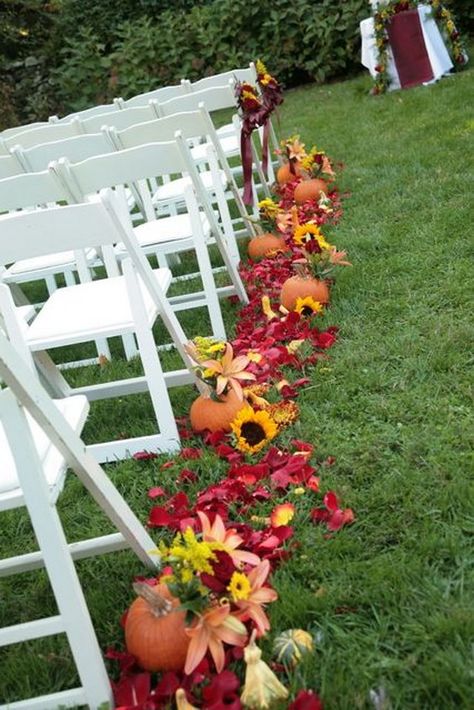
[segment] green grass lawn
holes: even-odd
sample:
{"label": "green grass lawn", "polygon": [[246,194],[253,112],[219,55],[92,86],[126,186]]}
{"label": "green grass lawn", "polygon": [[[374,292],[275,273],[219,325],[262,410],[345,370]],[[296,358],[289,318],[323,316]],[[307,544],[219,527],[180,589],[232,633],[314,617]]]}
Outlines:
{"label": "green grass lawn", "polygon": [[[273,576],[281,599],[270,608],[273,632],[292,627],[310,628],[317,636],[316,652],[298,669],[297,686],[318,690],[328,710],[371,707],[370,690],[385,689],[386,708],[439,709],[473,707],[472,639],[474,630],[472,569],[473,503],[473,421],[469,391],[472,384],[473,241],[470,219],[474,211],[473,157],[474,119],[472,111],[473,69],[435,85],[375,98],[369,96],[369,77],[323,87],[309,86],[288,92],[281,113],[282,135],[299,132],[309,148],[313,142],[346,165],[341,184],[349,193],[335,243],[348,250],[354,266],[339,273],[326,323],[340,326],[340,339],[330,352],[330,360],[311,372],[312,383],[300,394],[301,418],[290,434],[317,444],[319,457],[336,456],[335,466],[321,469],[324,486],[333,488],[356,513],[356,523],[326,540],[323,530],[309,523],[310,502],[300,499],[295,525],[301,548]],[[75,673],[64,639],[50,638],[0,650],[0,701],[11,701],[73,685]],[[132,554],[122,553],[80,562],[77,566],[102,647],[121,643],[120,616],[131,599],[131,579],[144,571]],[[54,601],[43,572],[0,581],[0,626],[54,613]],[[159,462],[126,461],[109,467],[107,471],[144,522],[150,508],[146,489],[164,481],[169,488],[172,474],[159,471]],[[70,540],[108,529],[77,481],[71,477],[59,504]],[[119,415],[115,405],[97,405],[85,434],[89,439],[101,430],[104,415],[110,432],[128,431],[151,415],[146,396]],[[1,555],[22,552],[33,542],[27,517],[17,512],[2,517]],[[197,489],[218,478],[224,466],[208,453],[194,466],[201,476]],[[172,393],[177,414],[184,414],[193,396],[191,388]],[[231,323],[236,307],[226,306],[227,323]],[[191,316],[187,321],[191,330],[201,323]]]}

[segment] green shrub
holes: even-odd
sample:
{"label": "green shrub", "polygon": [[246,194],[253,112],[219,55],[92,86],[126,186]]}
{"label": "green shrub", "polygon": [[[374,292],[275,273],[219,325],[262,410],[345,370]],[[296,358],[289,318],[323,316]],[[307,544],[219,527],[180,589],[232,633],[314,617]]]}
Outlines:
{"label": "green shrub", "polygon": [[[288,87],[310,81],[322,82],[361,70],[359,22],[370,13],[368,0],[292,0],[171,0],[72,0],[10,0],[0,1],[0,10],[2,99],[10,104],[1,108],[4,126],[14,116],[22,122],[46,118],[50,114],[79,110],[121,95],[125,98],[161,85],[177,83],[183,76],[192,80],[247,64],[251,59],[262,58],[274,74]],[[474,3],[470,0],[452,0],[447,3],[455,12],[461,28],[466,32],[474,30]],[[26,27],[28,31],[26,35],[20,31]]]}

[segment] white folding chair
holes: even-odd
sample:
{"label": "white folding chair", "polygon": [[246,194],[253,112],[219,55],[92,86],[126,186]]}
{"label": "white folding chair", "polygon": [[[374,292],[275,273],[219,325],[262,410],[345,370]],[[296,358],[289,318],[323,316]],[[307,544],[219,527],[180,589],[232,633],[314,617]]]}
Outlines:
{"label": "white folding chair", "polygon": [[74,162],[87,159],[92,156],[113,152],[114,148],[110,141],[103,132],[75,136],[56,141],[39,144],[28,149],[24,149],[20,146],[13,146],[11,153],[22,166],[25,172],[39,172],[47,169],[49,162],[65,157]]}
{"label": "white folding chair", "polygon": [[[15,288],[23,284],[44,280],[50,296],[58,286],[58,277],[63,277],[66,285],[72,286],[76,283],[75,272],[79,271],[82,282],[91,280],[90,268],[100,263],[96,249],[92,248],[84,252],[72,250],[30,258],[26,258],[9,265],[0,263],[0,280],[12,286],[17,300],[23,304],[26,300],[24,293]],[[47,170],[42,172],[21,174],[5,180],[0,180],[0,213],[25,209],[29,210],[59,203],[74,203],[75,199],[63,182],[53,173]],[[96,342],[97,355],[112,358],[107,340],[99,338]],[[83,365],[98,361],[95,357],[93,360],[81,361]],[[42,304],[36,304],[38,308]]]}
{"label": "white folding chair", "polygon": [[123,109],[139,106],[147,105],[150,100],[165,101],[187,93],[188,90],[186,85],[179,84],[177,85],[161,87],[154,90],[137,95],[127,100],[125,100],[120,97],[113,101]]}
{"label": "white folding chair", "polygon": [[[53,635],[65,633],[75,662],[80,681],[80,687],[0,706],[1,709],[38,710],[85,705],[93,710],[113,706],[112,692],[101,652],[73,560],[114,551],[131,548],[143,563],[155,569],[160,559],[149,553],[155,546],[152,540],[108,477],[87,450],[79,435],[89,410],[85,396],[74,396],[55,401],[51,399],[6,337],[0,331],[0,377],[9,388],[0,391],[0,511],[25,506],[29,514],[39,550],[0,560],[0,577],[45,567],[58,607],[57,614],[0,629],[0,647]],[[117,532],[68,544],[56,506],[69,467],[74,472],[112,523]]]}
{"label": "white folding chair", "polygon": [[8,138],[4,138],[4,145],[10,149],[15,145],[19,145],[25,149],[44,143],[59,140],[83,133],[78,118],[63,124],[54,124],[46,123],[43,125],[15,134]]}
{"label": "white folding chair", "polygon": [[[166,265],[166,254],[175,254],[181,251],[195,250],[204,290],[197,293],[188,293],[169,299],[175,311],[204,306],[208,308],[213,335],[225,339],[225,330],[219,303],[219,295],[214,282],[206,241],[212,229],[234,285],[230,292],[244,298],[245,291],[237,270],[232,261],[211,208],[207,203],[203,211],[199,210],[192,185],[199,191],[199,178],[193,165],[194,173],[183,190],[187,213],[157,219],[147,184],[149,178],[158,178],[163,174],[180,174],[188,167],[175,141],[166,143],[157,143],[121,151],[111,155],[98,156],[74,165],[62,161],[50,167],[75,195],[78,202],[84,200],[90,194],[104,187],[120,188],[123,200],[123,190],[125,186],[138,191],[137,198],[148,221],[134,229],[139,245],[145,252],[156,254],[160,265]],[[127,208],[122,210],[123,219],[131,226]],[[119,259],[123,254],[123,245],[117,248]]]}
{"label": "white folding chair", "polygon": [[128,108],[118,111],[95,115],[85,119],[77,119],[80,123],[82,129],[84,133],[95,133],[101,130],[104,125],[114,126],[119,130],[126,128],[134,124],[152,120],[158,117],[157,104],[156,100],[151,100],[145,105],[137,106]]}
{"label": "white folding chair", "polygon": [[[209,145],[213,145],[218,161],[217,170],[221,170],[218,180],[214,179],[212,170],[202,170],[199,175],[201,182],[210,194],[215,193],[223,229],[232,251],[236,251],[235,255],[238,263],[238,251],[234,243],[236,235],[222,188],[229,186],[231,195],[237,206],[240,216],[246,227],[244,234],[254,236],[256,230],[253,223],[249,219],[231,169],[209,113],[202,101],[197,110],[178,113],[145,123],[136,125],[119,132],[113,128],[105,129],[110,141],[120,150],[135,147],[149,143],[173,140],[177,129],[180,131],[181,137],[192,144],[202,139],[207,142],[200,143],[191,149],[191,155],[196,163],[209,163]],[[179,183],[175,183],[173,187],[175,199],[183,199],[179,192]],[[156,199],[160,197],[160,192],[156,192]],[[213,162],[214,174],[216,167]]]}
{"label": "white folding chair", "polygon": [[[52,392],[66,397],[71,391],[61,374],[47,362],[41,360],[40,354],[53,348],[126,335],[135,334],[145,376],[82,387],[76,390],[92,399],[106,399],[145,391],[149,392],[159,432],[153,435],[95,444],[90,449],[99,461],[121,458],[145,448],[149,450],[172,451],[179,449],[179,437],[166,386],[197,382],[183,345],[188,340],[164,295],[171,280],[171,272],[166,269],[153,270],[141,251],[132,229],[124,224],[117,211],[116,198],[110,189],[88,203],[13,214],[0,217],[0,260],[9,263],[21,259],[27,254],[31,257],[55,253],[61,248],[81,250],[94,246],[101,248],[108,278],[59,289],[53,293],[30,325],[19,322],[9,288],[0,283],[0,306],[8,336],[26,361],[33,363],[32,353],[38,353],[35,361]],[[151,327],[159,316],[188,368],[163,374]],[[123,276],[119,271],[112,246],[118,242],[124,244],[130,256],[122,261]]]}

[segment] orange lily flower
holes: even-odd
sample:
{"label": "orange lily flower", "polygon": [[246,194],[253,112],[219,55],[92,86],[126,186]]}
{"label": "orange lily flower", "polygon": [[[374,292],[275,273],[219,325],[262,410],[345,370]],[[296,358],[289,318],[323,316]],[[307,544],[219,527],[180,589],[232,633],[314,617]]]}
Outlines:
{"label": "orange lily flower", "polygon": [[244,370],[249,365],[250,361],[248,357],[242,355],[235,358],[233,356],[233,349],[231,344],[227,342],[225,352],[219,360],[207,360],[201,363],[203,367],[214,372],[217,376],[217,384],[216,391],[217,395],[222,394],[228,384],[233,389],[241,401],[243,401],[243,391],[241,386],[239,380],[256,380],[255,375]]}
{"label": "orange lily flower", "polygon": [[201,661],[209,649],[219,674],[223,670],[225,663],[224,643],[237,646],[244,646],[247,640],[247,633],[244,625],[234,616],[230,612],[229,603],[213,607],[198,617],[197,623],[190,628],[186,628],[186,633],[191,639],[188,649],[184,671],[187,675],[191,674]]}
{"label": "orange lily flower", "polygon": [[343,260],[347,255],[347,251],[337,251],[335,247],[332,247],[330,254],[330,261],[332,264],[346,266],[353,266],[350,262]]}
{"label": "orange lily flower", "polygon": [[235,528],[226,529],[222,518],[218,515],[215,516],[214,522],[211,526],[208,516],[203,511],[198,511],[197,514],[201,523],[204,542],[217,542],[222,544],[226,553],[231,557],[237,568],[241,568],[245,563],[254,566],[259,564],[260,558],[255,554],[251,552],[237,549],[243,542],[243,538],[237,534]]}
{"label": "orange lily flower", "polygon": [[259,565],[251,570],[247,575],[251,588],[247,599],[241,599],[235,602],[235,604],[238,610],[236,615],[239,620],[246,621],[250,618],[256,625],[258,636],[262,636],[266,631],[270,629],[270,622],[262,607],[263,604],[274,601],[278,598],[277,592],[271,588],[262,586],[270,573],[270,562],[264,559]]}

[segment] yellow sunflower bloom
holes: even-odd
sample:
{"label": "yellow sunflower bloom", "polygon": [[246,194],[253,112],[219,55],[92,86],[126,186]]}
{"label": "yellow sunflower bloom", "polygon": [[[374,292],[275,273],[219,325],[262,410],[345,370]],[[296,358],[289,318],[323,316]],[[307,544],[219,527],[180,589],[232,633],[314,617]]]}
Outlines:
{"label": "yellow sunflower bloom", "polygon": [[297,298],[294,310],[303,316],[310,316],[315,315],[323,311],[324,307],[319,301],[314,300],[310,295],[304,298],[300,297]]}
{"label": "yellow sunflower bloom", "polygon": [[326,241],[319,228],[316,224],[307,223],[297,227],[293,234],[293,240],[295,244],[303,247],[309,242],[316,239],[320,248],[330,250],[332,246]]}
{"label": "yellow sunflower bloom", "polygon": [[255,411],[249,405],[240,410],[230,426],[237,439],[236,446],[240,451],[248,453],[255,453],[261,450],[270,441],[275,437],[278,431],[277,424],[265,410]]}

